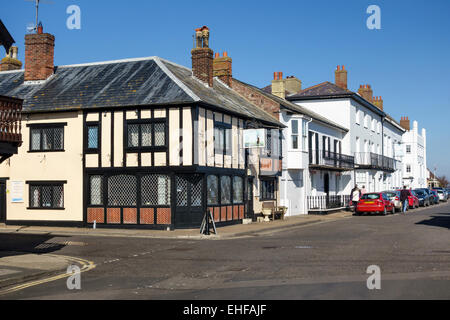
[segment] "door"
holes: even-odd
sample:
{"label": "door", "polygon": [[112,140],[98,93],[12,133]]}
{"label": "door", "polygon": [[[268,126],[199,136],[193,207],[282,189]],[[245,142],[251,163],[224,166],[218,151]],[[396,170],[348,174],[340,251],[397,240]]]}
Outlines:
{"label": "door", "polygon": [[248,177],[247,182],[246,199],[245,204],[246,208],[245,213],[246,211],[246,218],[253,218],[254,213],[253,208],[253,184],[254,178],[252,177]]}
{"label": "door", "polygon": [[0,223],[5,223],[6,221],[6,182],[4,181],[0,181]]}
{"label": "door", "polygon": [[203,176],[196,174],[184,174],[182,175],[176,175],[175,180],[176,205],[175,212],[175,227],[179,228],[196,227],[200,227],[205,212],[204,211]]}
{"label": "door", "polygon": [[329,179],[329,175],[330,174],[326,173],[324,175],[324,191],[326,195],[326,203],[328,209],[329,207]]}

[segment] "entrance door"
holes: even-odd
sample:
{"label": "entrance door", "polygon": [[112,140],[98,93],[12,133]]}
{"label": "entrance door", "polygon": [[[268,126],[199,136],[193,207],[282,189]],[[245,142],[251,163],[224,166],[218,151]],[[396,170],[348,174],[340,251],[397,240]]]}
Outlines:
{"label": "entrance door", "polygon": [[179,228],[194,227],[200,227],[204,213],[203,179],[203,175],[187,174],[182,175],[177,175],[175,178],[176,205],[175,216],[175,226]]}
{"label": "entrance door", "polygon": [[246,203],[245,201],[246,208],[245,213],[246,211],[246,218],[253,218],[254,213],[253,208],[253,184],[254,178],[252,177],[248,177],[247,182]]}
{"label": "entrance door", "polygon": [[4,181],[0,181],[0,223],[2,223],[6,222],[6,182]]}
{"label": "entrance door", "polygon": [[326,195],[326,199],[327,209],[329,206],[329,179],[329,175],[330,174],[326,173],[324,175],[324,191]]}

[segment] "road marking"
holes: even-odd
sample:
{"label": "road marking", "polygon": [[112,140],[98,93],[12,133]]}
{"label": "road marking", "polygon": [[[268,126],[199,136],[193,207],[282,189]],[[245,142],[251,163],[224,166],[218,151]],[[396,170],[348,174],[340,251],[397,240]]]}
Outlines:
{"label": "road marking", "polygon": [[[0,290],[0,295],[3,295],[15,292],[31,287],[46,283],[51,282],[69,277],[71,275],[66,273],[57,275],[47,278],[39,280],[29,282],[6,289]],[[81,273],[89,271],[95,268],[97,266],[93,262],[84,259],[73,257],[58,255],[53,255],[49,254],[46,256],[50,256],[58,258],[63,258],[67,260],[71,264],[77,263],[81,265],[80,269]]]}

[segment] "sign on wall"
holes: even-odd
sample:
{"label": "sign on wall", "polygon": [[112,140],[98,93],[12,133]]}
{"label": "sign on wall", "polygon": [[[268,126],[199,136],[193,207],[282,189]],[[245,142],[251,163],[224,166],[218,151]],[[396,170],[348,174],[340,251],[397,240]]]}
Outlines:
{"label": "sign on wall", "polygon": [[244,130],[244,147],[247,148],[258,148],[265,147],[265,129],[247,129],[249,130]]}
{"label": "sign on wall", "polygon": [[24,182],[22,181],[11,181],[10,185],[11,191],[11,202],[14,203],[23,203],[24,201]]}

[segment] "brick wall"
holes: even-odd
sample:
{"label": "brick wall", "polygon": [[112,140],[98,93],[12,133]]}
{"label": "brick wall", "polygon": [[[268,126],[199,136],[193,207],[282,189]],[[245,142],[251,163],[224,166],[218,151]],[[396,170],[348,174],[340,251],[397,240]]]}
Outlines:
{"label": "brick wall", "polygon": [[196,48],[191,51],[192,55],[192,69],[194,77],[206,83],[211,87],[213,86],[213,51],[209,48]]}
{"label": "brick wall", "polygon": [[43,33],[41,34],[29,34],[25,36],[25,81],[45,80],[53,74],[54,70],[54,54],[55,38],[52,34]]}
{"label": "brick wall", "polygon": [[272,115],[273,115],[275,119],[279,120],[280,105],[276,102],[248,86],[244,85],[241,83],[233,79],[232,84],[233,90],[237,91],[241,95],[254,104],[267,112]]}

